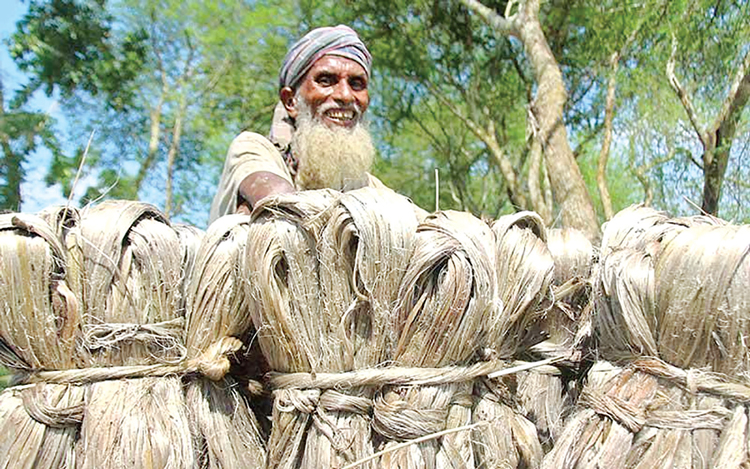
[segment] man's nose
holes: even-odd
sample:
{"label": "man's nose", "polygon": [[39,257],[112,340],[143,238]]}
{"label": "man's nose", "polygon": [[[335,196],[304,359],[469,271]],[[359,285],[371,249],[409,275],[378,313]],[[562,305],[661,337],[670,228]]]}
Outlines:
{"label": "man's nose", "polygon": [[349,83],[345,80],[340,80],[336,85],[334,89],[333,98],[338,102],[347,104],[354,101],[354,93]]}

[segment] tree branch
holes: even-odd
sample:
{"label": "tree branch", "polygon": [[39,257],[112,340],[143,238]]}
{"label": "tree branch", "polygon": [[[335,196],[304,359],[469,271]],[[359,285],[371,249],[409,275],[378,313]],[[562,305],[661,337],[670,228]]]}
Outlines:
{"label": "tree branch", "polygon": [[728,95],[724,101],[721,111],[717,116],[713,126],[714,131],[718,130],[727,124],[727,122],[737,118],[747,103],[750,96],[750,49],[746,54],[737,71],[731,85]]}
{"label": "tree branch", "polygon": [[676,38],[673,34],[672,41],[672,51],[667,63],[666,72],[669,82],[679,98],[687,114],[690,121],[704,148],[710,148],[710,139],[707,133],[701,126],[690,96],[684,88],[675,74],[675,67],[677,47],[678,43]]}
{"label": "tree branch", "polygon": [[431,94],[470,129],[486,146],[492,155],[508,185],[508,189],[512,203],[522,209],[528,208],[525,196],[521,193],[515,172],[512,164],[501,147],[494,133],[494,122],[489,119],[489,129],[482,128],[474,121],[465,115],[449,100],[444,97],[431,82],[427,81],[426,84]]}
{"label": "tree branch", "polygon": [[614,215],[606,178],[606,170],[612,138],[615,101],[616,79],[620,57],[619,53],[616,52],[611,55],[610,62],[611,67],[610,76],[608,82],[605,105],[604,136],[599,156],[597,172],[597,185],[600,193],[600,197],[604,211],[606,220],[611,219]]}
{"label": "tree branch", "polygon": [[456,107],[454,103],[444,97],[433,83],[427,80],[426,85],[431,94],[444,106],[468,127],[478,138],[484,142],[488,140],[489,136],[485,129],[481,128],[478,124],[464,114],[461,110]]}
{"label": "tree branch", "polygon": [[[495,11],[476,0],[460,0],[463,5],[467,8],[480,16],[499,34],[517,36],[517,29],[514,24],[515,15],[506,18],[500,15]],[[510,8],[510,4],[514,2],[509,2],[508,11]]]}

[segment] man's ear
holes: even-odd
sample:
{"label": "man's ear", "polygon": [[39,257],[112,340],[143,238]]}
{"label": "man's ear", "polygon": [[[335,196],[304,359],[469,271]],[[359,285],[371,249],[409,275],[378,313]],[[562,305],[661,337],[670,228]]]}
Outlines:
{"label": "man's ear", "polygon": [[296,119],[298,114],[297,103],[294,90],[290,87],[287,86],[282,88],[279,92],[279,97],[281,102],[285,108],[288,114],[292,119]]}

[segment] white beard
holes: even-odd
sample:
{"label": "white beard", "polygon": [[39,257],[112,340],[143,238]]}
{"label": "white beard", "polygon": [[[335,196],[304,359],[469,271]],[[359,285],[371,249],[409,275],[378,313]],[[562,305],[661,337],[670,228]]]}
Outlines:
{"label": "white beard", "polygon": [[337,127],[331,128],[312,115],[311,109],[302,98],[298,97],[299,111],[296,121],[296,127],[291,144],[291,148],[298,161],[298,168],[295,182],[299,189],[306,190],[328,188],[344,191],[365,187],[368,183],[368,172],[372,164],[375,152],[371,136],[365,125],[360,121],[352,128]]}

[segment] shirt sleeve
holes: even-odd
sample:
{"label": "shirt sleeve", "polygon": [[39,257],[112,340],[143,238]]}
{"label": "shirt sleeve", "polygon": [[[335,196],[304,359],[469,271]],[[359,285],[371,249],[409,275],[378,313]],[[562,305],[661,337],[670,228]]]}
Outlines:
{"label": "shirt sleeve", "polygon": [[229,148],[216,194],[212,203],[209,218],[209,223],[224,215],[235,213],[238,201],[238,190],[241,182],[252,173],[263,171],[272,173],[285,179],[293,186],[293,181],[280,153],[274,145],[266,138],[259,134],[251,132],[243,132],[232,141]]}

